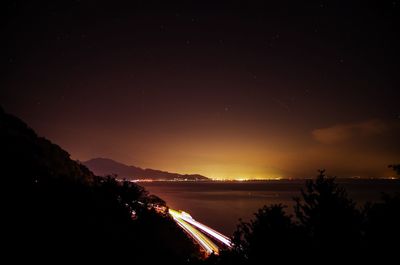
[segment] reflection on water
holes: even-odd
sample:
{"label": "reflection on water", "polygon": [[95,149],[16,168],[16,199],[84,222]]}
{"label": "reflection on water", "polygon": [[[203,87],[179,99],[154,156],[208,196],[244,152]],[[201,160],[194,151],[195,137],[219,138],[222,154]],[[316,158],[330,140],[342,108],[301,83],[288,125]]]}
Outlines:
{"label": "reflection on water", "polygon": [[[298,180],[294,181],[277,181],[255,182],[153,182],[139,183],[153,194],[157,195],[166,201],[171,208],[184,210],[188,212],[197,220],[227,235],[231,235],[238,223],[238,219],[249,220],[255,211],[264,205],[281,203],[288,206],[287,211],[293,214],[293,197],[300,196],[300,189],[304,187],[304,180]],[[390,180],[343,180],[339,183],[344,186],[350,195],[359,205],[363,205],[366,201],[376,201],[380,199],[381,192],[391,193],[400,191],[400,181]]]}

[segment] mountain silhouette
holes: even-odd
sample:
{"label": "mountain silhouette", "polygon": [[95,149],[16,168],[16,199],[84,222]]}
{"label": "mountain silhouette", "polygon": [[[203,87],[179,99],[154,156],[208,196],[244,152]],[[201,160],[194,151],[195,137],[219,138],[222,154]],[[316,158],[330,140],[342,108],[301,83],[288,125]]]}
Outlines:
{"label": "mountain silhouette", "polygon": [[82,163],[86,166],[97,175],[101,176],[117,174],[118,178],[123,178],[131,180],[136,179],[143,179],[166,180],[210,180],[206,177],[198,174],[186,174],[172,173],[164,171],[152,169],[144,169],[139,167],[133,166],[129,166],[111,159],[105,158],[95,158]]}
{"label": "mountain silhouette", "polygon": [[169,216],[166,212],[156,212],[154,205],[166,207],[165,201],[151,194],[138,184],[127,181],[118,181],[114,178],[97,176],[81,163],[71,159],[67,151],[43,137],[38,136],[28,125],[18,118],[4,112],[0,105],[0,157],[2,168],[0,183],[2,199],[2,222],[3,226],[2,239],[6,242],[5,251],[17,259],[14,253],[33,253],[29,260],[41,262],[66,258],[77,260],[88,256],[93,263],[106,257],[112,257],[114,261],[119,258],[125,260],[134,258],[135,264],[188,264],[188,260],[201,255],[198,248],[184,232]]}

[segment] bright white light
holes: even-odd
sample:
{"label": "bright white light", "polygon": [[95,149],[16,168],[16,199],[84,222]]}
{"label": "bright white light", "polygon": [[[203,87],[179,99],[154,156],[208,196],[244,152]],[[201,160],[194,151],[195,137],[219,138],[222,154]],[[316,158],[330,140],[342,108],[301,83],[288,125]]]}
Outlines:
{"label": "bright white light", "polygon": [[174,218],[174,219],[178,221],[183,220],[186,224],[188,223],[198,228],[202,231],[213,237],[229,247],[232,247],[232,244],[229,238],[214,230],[198,222],[191,217],[189,213],[183,212],[179,212],[175,210],[171,209],[170,208],[169,212]]}
{"label": "bright white light", "polygon": [[229,238],[214,230],[198,222],[193,219],[185,217],[186,216],[181,216],[182,219],[200,229],[216,239],[217,239],[229,247],[231,247],[231,243]]}

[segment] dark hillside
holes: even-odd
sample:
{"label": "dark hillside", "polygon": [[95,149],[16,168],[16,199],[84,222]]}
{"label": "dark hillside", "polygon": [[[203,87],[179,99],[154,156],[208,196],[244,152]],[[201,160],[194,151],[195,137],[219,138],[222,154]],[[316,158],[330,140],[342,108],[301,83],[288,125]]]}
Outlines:
{"label": "dark hillside", "polygon": [[18,253],[35,253],[34,257],[43,258],[55,253],[59,257],[73,257],[83,253],[91,255],[96,259],[109,255],[121,258],[133,259],[140,263],[149,262],[185,263],[189,258],[197,255],[197,249],[181,230],[166,214],[157,213],[150,205],[157,204],[165,207],[165,201],[150,195],[141,186],[128,182],[121,182],[109,177],[97,177],[83,165],[71,160],[68,153],[58,146],[43,138],[37,136],[35,132],[19,119],[1,110],[0,115],[1,140],[2,182],[1,188],[3,209],[4,231],[2,238],[7,242],[7,248]]}

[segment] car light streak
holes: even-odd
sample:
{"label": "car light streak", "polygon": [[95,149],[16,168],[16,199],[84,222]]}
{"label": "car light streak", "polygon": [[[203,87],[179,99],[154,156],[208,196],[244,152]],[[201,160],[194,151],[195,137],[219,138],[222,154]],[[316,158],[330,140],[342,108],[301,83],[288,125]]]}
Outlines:
{"label": "car light streak", "polygon": [[182,219],[194,226],[198,228],[204,232],[218,240],[224,244],[229,247],[231,247],[231,242],[229,238],[214,230],[198,222],[192,218],[190,217],[185,216],[181,216],[181,220]]}
{"label": "car light streak", "polygon": [[[201,247],[206,251],[208,255],[213,253],[215,254],[219,254],[219,248],[209,239],[199,231],[191,225],[183,220],[179,218],[179,215],[174,215],[175,213],[174,212],[170,212],[171,215],[180,227],[185,231],[197,242],[198,242]],[[179,214],[180,213],[175,211],[175,212]]]}
{"label": "car light streak", "polygon": [[[231,242],[229,238],[214,230],[198,222],[191,217],[188,213],[174,210],[169,208],[169,213],[181,228],[185,231],[209,254],[213,253],[218,254],[220,249],[208,238],[201,232],[203,232],[209,235],[215,239],[221,242],[230,248],[232,246]],[[197,230],[196,228],[200,229],[201,231]]]}

